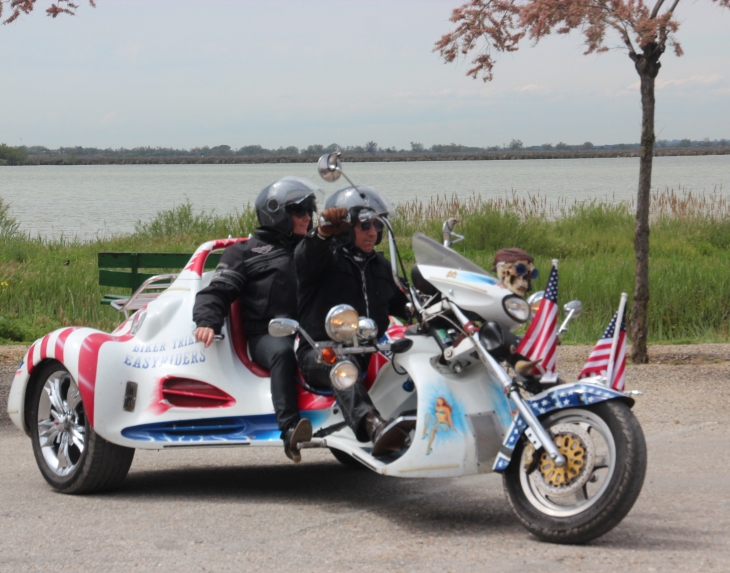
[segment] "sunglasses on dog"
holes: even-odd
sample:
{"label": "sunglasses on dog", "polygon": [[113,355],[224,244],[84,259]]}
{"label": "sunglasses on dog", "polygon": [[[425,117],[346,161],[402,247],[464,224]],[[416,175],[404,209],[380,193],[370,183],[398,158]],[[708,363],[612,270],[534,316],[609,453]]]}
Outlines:
{"label": "sunglasses on dog", "polygon": [[530,272],[529,268],[523,263],[516,263],[513,268],[516,274],[521,277],[525,277],[533,280],[538,278],[539,272],[537,268],[534,269]]}
{"label": "sunglasses on dog", "polygon": [[361,230],[366,232],[370,230],[374,226],[377,231],[380,232],[384,229],[384,225],[381,221],[377,220],[367,220],[365,221],[360,221],[359,225]]}

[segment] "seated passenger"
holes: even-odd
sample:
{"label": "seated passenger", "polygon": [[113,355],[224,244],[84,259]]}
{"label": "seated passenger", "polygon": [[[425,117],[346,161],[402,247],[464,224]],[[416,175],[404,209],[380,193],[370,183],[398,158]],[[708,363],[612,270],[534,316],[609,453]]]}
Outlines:
{"label": "seated passenger", "polygon": [[261,226],[255,230],[251,239],[226,248],[212,278],[210,285],[197,294],[193,315],[196,326],[195,337],[208,347],[220,331],[232,303],[240,296],[240,307],[251,356],[254,361],[270,370],[272,399],[286,455],[296,463],[302,460],[296,443],[310,441],[312,437],[312,427],[309,419],[300,419],[296,388],[297,363],[293,347],[294,337],[273,337],[268,334],[268,322],[274,318],[296,318],[297,304],[294,252],[296,246],[312,226],[312,217],[316,209],[315,194],[316,186],[308,180],[297,177],[285,177],[262,190],[255,202],[256,213]]}
{"label": "seated passenger", "polygon": [[[374,188],[362,188],[349,188],[338,191],[327,200],[322,216],[331,225],[318,227],[310,231],[296,249],[295,260],[298,278],[298,304],[300,324],[315,341],[328,341],[324,321],[328,312],[334,305],[347,304],[355,308],[359,315],[372,318],[377,324],[379,337],[383,335],[389,324],[389,314],[405,316],[406,297],[394,281],[390,265],[381,253],[375,252],[374,247],[382,240],[383,224],[377,220],[358,222],[358,213],[365,208],[370,208],[380,215],[387,215],[390,207],[387,201]],[[407,434],[397,427],[391,426],[379,415],[361,379],[345,391],[332,387],[329,375],[331,366],[318,361],[318,353],[301,338],[297,353],[301,371],[308,383],[314,386],[332,388],[345,420],[361,442],[373,441],[373,456],[403,449]],[[362,373],[366,371],[370,354],[356,356]],[[344,221],[348,213],[354,226]]]}

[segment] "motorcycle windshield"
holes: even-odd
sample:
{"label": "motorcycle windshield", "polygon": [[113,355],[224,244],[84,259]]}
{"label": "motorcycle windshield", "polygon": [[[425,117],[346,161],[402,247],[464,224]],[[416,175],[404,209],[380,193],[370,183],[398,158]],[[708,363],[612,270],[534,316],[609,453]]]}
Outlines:
{"label": "motorcycle windshield", "polygon": [[412,245],[416,261],[419,265],[434,266],[459,270],[463,270],[488,276],[492,276],[483,269],[458,253],[429,238],[422,234],[417,232],[412,239]]}

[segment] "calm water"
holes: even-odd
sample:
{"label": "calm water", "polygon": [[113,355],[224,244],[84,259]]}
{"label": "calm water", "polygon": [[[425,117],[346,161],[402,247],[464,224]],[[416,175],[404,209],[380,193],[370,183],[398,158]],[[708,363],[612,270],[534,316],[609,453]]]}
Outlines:
{"label": "calm water", "polygon": [[[12,214],[20,221],[23,230],[34,235],[88,238],[132,231],[136,221],[150,219],[158,212],[189,200],[196,207],[221,214],[233,211],[252,201],[263,187],[285,175],[305,176],[320,184],[327,195],[347,184],[341,180],[333,184],[319,180],[314,164],[272,164],[268,165],[142,165],[10,167],[0,168],[0,196],[11,205]],[[346,172],[356,183],[372,185],[382,190],[395,203],[418,199],[425,201],[436,195],[468,195],[475,193],[487,197],[511,196],[513,189],[520,195],[539,194],[551,201],[597,199],[618,201],[632,198],[636,192],[639,164],[637,158],[597,159],[386,163],[350,163],[345,165]],[[691,189],[695,193],[730,193],[730,155],[694,157],[661,157],[654,160],[653,188]]]}

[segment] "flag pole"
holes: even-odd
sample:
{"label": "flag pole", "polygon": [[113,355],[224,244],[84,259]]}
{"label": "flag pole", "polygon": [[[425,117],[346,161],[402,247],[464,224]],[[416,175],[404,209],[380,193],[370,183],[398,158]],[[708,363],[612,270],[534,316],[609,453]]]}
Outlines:
{"label": "flag pole", "polygon": [[607,385],[609,388],[613,386],[614,362],[615,362],[616,352],[623,320],[627,297],[627,293],[622,293],[615,326],[607,372]]}

